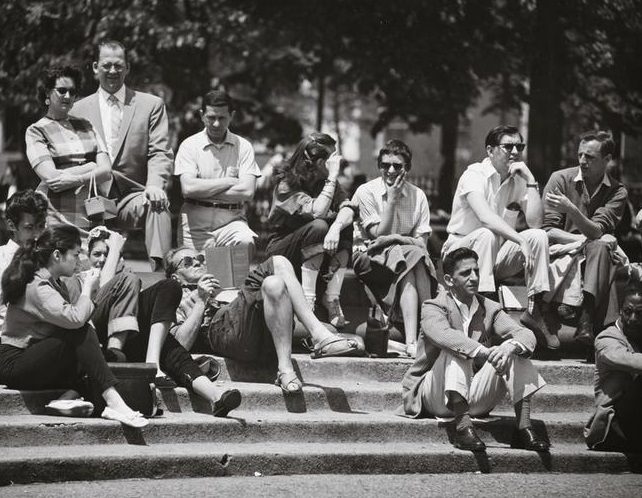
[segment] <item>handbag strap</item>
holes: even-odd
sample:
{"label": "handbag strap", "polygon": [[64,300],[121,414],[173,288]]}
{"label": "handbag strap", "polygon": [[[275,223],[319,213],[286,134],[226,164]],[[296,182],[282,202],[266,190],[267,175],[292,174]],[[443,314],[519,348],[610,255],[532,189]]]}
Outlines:
{"label": "handbag strap", "polygon": [[92,187],[93,189],[93,197],[98,197],[97,184],[93,170],[91,173],[88,189],[88,192],[87,199],[90,199],[92,196]]}

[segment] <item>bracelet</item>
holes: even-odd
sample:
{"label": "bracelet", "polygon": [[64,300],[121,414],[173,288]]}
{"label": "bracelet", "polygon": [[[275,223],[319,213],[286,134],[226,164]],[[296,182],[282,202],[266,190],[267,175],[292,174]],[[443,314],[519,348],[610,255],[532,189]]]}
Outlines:
{"label": "bracelet", "polygon": [[539,190],[539,186],[538,182],[534,182],[536,183],[527,183],[526,187],[529,188],[534,188],[538,190]]}

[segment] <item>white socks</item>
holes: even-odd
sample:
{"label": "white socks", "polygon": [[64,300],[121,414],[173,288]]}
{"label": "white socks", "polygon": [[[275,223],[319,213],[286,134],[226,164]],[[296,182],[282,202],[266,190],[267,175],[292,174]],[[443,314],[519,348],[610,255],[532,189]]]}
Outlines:
{"label": "white socks", "polygon": [[328,301],[339,300],[341,290],[344,278],[346,272],[346,268],[341,267],[336,270],[331,279],[328,283],[326,290],[326,294]]}
{"label": "white socks", "polygon": [[301,268],[302,276],[302,285],[303,293],[308,303],[312,309],[314,309],[316,298],[316,284],[319,271],[304,267]]}

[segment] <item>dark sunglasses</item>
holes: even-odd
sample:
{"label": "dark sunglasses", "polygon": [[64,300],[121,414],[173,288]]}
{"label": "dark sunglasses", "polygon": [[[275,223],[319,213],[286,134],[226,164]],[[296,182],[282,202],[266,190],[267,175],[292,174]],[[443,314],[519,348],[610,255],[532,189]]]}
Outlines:
{"label": "dark sunglasses", "polygon": [[522,152],[525,148],[527,144],[521,143],[516,143],[514,144],[498,144],[496,145],[504,150],[504,152],[508,153],[512,152],[513,148],[516,148],[518,152]]}
{"label": "dark sunglasses", "polygon": [[183,265],[185,268],[189,268],[193,266],[196,260],[199,264],[203,265],[205,261],[205,256],[201,254],[200,254],[195,257],[189,256],[184,256],[179,262],[177,266]]}
{"label": "dark sunglasses", "polygon": [[405,165],[400,163],[382,162],[381,162],[379,166],[381,168],[387,170],[392,166],[395,170],[395,171],[399,171],[405,167]]}
{"label": "dark sunglasses", "polygon": [[65,94],[69,94],[69,96],[74,97],[77,95],[77,91],[75,88],[63,87],[55,87],[56,92],[61,96],[64,96]]}

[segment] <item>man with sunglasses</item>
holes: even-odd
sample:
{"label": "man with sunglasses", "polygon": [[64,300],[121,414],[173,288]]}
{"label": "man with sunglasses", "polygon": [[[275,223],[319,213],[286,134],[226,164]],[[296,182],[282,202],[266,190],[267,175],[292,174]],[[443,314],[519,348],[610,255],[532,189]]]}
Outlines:
{"label": "man with sunglasses", "polygon": [[558,256],[553,260],[552,301],[581,307],[575,338],[578,342],[589,346],[588,357],[592,356],[592,346],[595,333],[616,320],[618,315],[618,303],[614,277],[618,263],[625,262],[626,258],[618,247],[614,232],[624,213],[628,196],[626,187],[608,174],[607,167],[616,147],[609,132],[587,132],[580,137],[578,149],[578,166],[555,171],[551,176],[544,190],[545,208],[543,228],[547,231],[551,246]]}
{"label": "man with sunglasses", "polygon": [[125,48],[119,41],[108,40],[98,43],[93,69],[99,84],[97,92],[75,103],[71,114],[89,120],[106,145],[112,165],[113,181],[108,197],[118,199],[118,214],[116,225],[124,229],[145,228],[145,243],[153,270],[161,265],[164,254],[171,246],[171,221],[169,213],[169,202],[166,191],[173,168],[173,152],[169,144],[168,119],[164,103],[160,98],[146,93],[135,91],[125,86],[125,79],[129,71],[129,65]]}
{"label": "man with sunglasses", "polygon": [[204,263],[204,258],[188,246],[168,251],[165,260],[166,275],[180,282],[183,289],[183,297],[176,313],[177,321],[169,332],[188,350],[199,352],[212,352],[247,363],[269,363],[276,359],[278,371],[275,383],[287,394],[301,391],[302,384],[295,371],[291,359],[294,322],[295,315],[310,335],[314,345],[313,358],[332,356],[355,356],[363,353],[363,343],[357,336],[339,335],[332,333],[317,319],[309,306],[291,263],[283,256],[271,257],[251,271],[235,298],[223,298],[218,280],[212,275],[207,275]]}
{"label": "man with sunglasses", "polygon": [[177,154],[174,174],[179,177],[184,201],[180,215],[179,244],[201,251],[207,247],[242,245],[253,246],[256,233],[249,228],[244,213],[244,202],[253,198],[257,180],[262,174],[255,160],[254,151],[249,141],[229,131],[228,127],[235,114],[235,104],[225,91],[213,90],[202,96],[200,116],[204,126],[203,130],[185,139],[181,144]]}
{"label": "man with sunglasses", "polygon": [[412,154],[408,146],[400,140],[389,140],[378,154],[378,164],[381,176],[360,186],[353,197],[353,204],[358,205],[359,219],[358,228],[368,244],[366,252],[355,252],[353,263],[356,274],[373,294],[384,311],[403,334],[399,339],[405,342],[408,355],[415,358],[421,302],[434,296],[436,289],[436,275],[427,251],[427,243],[431,232],[429,207],[425,193],[405,179],[411,167]]}
{"label": "man with sunglasses", "polygon": [[[558,337],[550,332],[543,295],[550,290],[548,238],[542,229],[543,209],[537,181],[527,166],[520,158],[525,146],[521,133],[513,126],[501,125],[491,129],[485,140],[486,156],[481,162],[471,164],[459,179],[453,201],[451,219],[447,227],[449,235],[442,249],[442,257],[459,247],[467,247],[474,250],[479,256],[479,293],[496,298],[496,282],[523,273],[528,290],[528,308],[521,317],[521,322],[530,329],[540,333],[549,349],[557,349],[561,346]],[[518,220],[522,212],[527,229],[519,231]]]}

